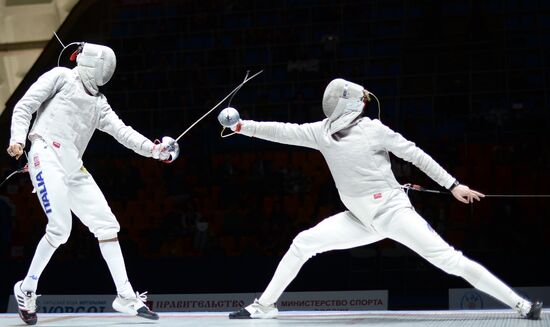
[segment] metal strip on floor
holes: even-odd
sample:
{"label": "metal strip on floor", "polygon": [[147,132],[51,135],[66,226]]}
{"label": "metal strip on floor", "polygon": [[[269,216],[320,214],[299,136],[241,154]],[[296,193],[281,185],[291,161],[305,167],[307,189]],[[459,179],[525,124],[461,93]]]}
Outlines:
{"label": "metal strip on floor", "polygon": [[[142,326],[171,327],[180,326],[186,327],[191,326],[195,327],[252,326],[283,326],[306,327],[339,326],[399,327],[456,327],[460,326],[477,327],[522,327],[526,326],[550,327],[550,310],[543,311],[541,319],[536,321],[523,319],[515,312],[511,310],[443,310],[439,311],[282,311],[277,319],[259,320],[229,320],[226,313],[193,312],[177,313],[159,313],[160,319],[155,321],[114,313],[87,313],[39,314],[37,326],[54,326],[58,327],[71,326],[120,326],[125,325],[137,327]],[[17,314],[0,314],[0,326],[24,326]]]}

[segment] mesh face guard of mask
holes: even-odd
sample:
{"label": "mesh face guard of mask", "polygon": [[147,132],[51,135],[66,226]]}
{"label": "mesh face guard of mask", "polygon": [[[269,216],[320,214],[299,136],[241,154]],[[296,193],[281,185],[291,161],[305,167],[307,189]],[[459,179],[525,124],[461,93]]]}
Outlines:
{"label": "mesh face guard of mask", "polygon": [[[114,73],[116,66],[116,57],[113,50],[106,46],[89,43],[85,43],[79,47],[76,59],[78,66],[87,68],[93,70],[93,74],[96,85],[101,86],[106,84],[110,80]],[[71,59],[74,55],[74,52],[71,57]]]}
{"label": "mesh face guard of mask", "polygon": [[324,114],[329,118],[330,124],[330,133],[333,134],[349,126],[361,113],[365,105],[364,101],[365,97],[364,88],[357,84],[341,79],[336,79],[331,81],[325,90],[323,97],[323,101],[322,105]]}
{"label": "mesh face guard of mask", "polygon": [[105,46],[83,42],[74,42],[64,45],[60,38],[54,33],[55,36],[63,47],[58,56],[57,65],[59,68],[62,55],[69,47],[76,45],[77,49],[71,54],[69,60],[72,61],[76,61],[78,66],[87,68],[93,72],[94,84],[101,86],[106,84],[111,78],[114,73],[116,66],[116,57],[113,50]]}

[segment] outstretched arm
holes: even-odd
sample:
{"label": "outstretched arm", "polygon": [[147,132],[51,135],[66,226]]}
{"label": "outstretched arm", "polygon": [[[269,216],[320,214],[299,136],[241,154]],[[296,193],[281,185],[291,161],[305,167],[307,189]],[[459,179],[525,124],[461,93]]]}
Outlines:
{"label": "outstretched arm", "polygon": [[260,122],[249,120],[240,121],[236,126],[231,128],[238,133],[245,135],[283,144],[302,146],[311,148],[318,149],[317,142],[317,138],[319,134],[319,129],[322,128],[322,122],[298,124],[275,122]]}

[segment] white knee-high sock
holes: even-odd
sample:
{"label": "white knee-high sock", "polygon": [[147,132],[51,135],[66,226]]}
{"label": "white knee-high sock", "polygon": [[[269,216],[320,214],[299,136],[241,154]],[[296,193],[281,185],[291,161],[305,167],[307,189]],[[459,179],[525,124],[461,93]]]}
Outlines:
{"label": "white knee-high sock", "polygon": [[531,303],[520,296],[509,287],[480,264],[467,258],[463,258],[461,263],[464,273],[462,277],[477,289],[493,297],[512,308],[517,310],[522,314],[524,314],[530,309]]}
{"label": "white knee-high sock", "polygon": [[99,242],[99,246],[103,257],[107,264],[116,287],[118,295],[125,298],[135,297],[134,291],[128,279],[124,261],[119,242],[117,241],[109,241]]}
{"label": "white knee-high sock", "polygon": [[263,293],[258,301],[263,305],[268,306],[275,303],[289,284],[295,278],[303,264],[307,261],[302,259],[295,255],[291,247],[281,260],[275,272],[273,277],[265,291]]}
{"label": "white knee-high sock", "polygon": [[56,248],[51,245],[47,240],[44,235],[38,244],[33,258],[27,274],[20,288],[24,291],[29,291],[36,292],[37,288],[38,281],[43,271],[50,260]]}

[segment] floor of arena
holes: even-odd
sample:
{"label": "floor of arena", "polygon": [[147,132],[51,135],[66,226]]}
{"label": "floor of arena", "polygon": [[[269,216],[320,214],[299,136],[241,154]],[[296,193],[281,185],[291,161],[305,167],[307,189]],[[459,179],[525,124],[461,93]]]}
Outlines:
{"label": "floor of arena", "polygon": [[[498,327],[550,326],[550,312],[544,310],[540,320],[536,321],[522,319],[514,312],[510,310],[466,310],[454,311],[332,311],[328,312],[286,311],[281,313],[277,319],[261,320],[231,320],[227,318],[227,313],[160,313],[159,321],[151,321],[140,318],[121,315],[116,313],[90,314],[40,314],[37,326],[44,326],[152,326],[166,327],[179,326],[293,326],[297,327],[328,326],[365,326],[374,327],[389,326],[426,327],[435,326],[450,327],[454,326],[485,327],[500,326]],[[0,326],[26,326],[16,314],[0,314]]]}

